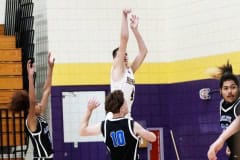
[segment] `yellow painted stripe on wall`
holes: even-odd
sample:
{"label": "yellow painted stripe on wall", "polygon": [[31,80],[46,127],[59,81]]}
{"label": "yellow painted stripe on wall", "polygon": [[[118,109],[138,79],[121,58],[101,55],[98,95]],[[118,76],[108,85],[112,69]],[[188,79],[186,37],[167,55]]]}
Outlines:
{"label": "yellow painted stripe on wall", "polygon": [[[166,63],[144,63],[139,70],[135,73],[136,83],[139,84],[158,84],[183,82],[188,81],[204,79],[211,78],[205,72],[207,68],[224,65],[228,59],[232,65],[235,74],[239,74],[240,70],[240,51],[238,52],[234,52],[213,56],[204,57],[191,59],[172,62]],[[53,85],[57,86],[76,85],[105,85],[110,83],[110,73],[111,63],[91,63],[67,64],[55,64],[53,76]]]}

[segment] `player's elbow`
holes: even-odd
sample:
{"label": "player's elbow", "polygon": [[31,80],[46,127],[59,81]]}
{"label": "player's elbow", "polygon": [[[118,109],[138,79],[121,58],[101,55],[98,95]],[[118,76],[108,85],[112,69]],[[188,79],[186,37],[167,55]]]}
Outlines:
{"label": "player's elbow", "polygon": [[86,136],[86,132],[85,128],[83,128],[81,127],[79,132],[80,136]]}
{"label": "player's elbow", "polygon": [[155,142],[156,140],[156,135],[155,134],[151,132],[150,134],[151,134],[149,137],[149,142]]}
{"label": "player's elbow", "polygon": [[141,54],[145,57],[148,53],[148,49],[147,48],[143,48],[141,52]]}
{"label": "player's elbow", "polygon": [[153,133],[149,141],[151,142],[155,142],[157,139],[156,135]]}
{"label": "player's elbow", "polygon": [[149,142],[155,142],[156,140],[156,136],[153,132],[147,131],[146,131],[144,135],[141,137],[143,138]]}

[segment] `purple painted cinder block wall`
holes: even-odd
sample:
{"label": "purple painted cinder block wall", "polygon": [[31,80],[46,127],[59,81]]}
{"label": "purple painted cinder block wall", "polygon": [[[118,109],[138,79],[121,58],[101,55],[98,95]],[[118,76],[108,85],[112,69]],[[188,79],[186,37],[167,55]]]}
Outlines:
{"label": "purple painted cinder block wall", "polygon": [[[217,138],[221,131],[219,124],[219,104],[220,98],[219,93],[214,93],[211,100],[204,101],[199,98],[199,90],[202,88],[218,89],[218,81],[214,80],[202,80],[200,81],[196,81],[172,84],[150,85],[137,85],[135,100],[132,112],[133,116],[136,121],[143,121],[147,127],[152,128],[163,127],[164,131],[164,150],[165,160],[176,160],[176,156],[170,134],[170,128],[173,131],[180,158],[183,160],[207,160],[206,156],[209,145]],[[79,143],[77,149],[73,147],[73,143],[63,143],[63,125],[62,102],[61,93],[65,91],[90,91],[105,90],[108,94],[109,90],[109,85],[104,86],[56,86],[52,88],[52,110],[53,132],[53,140],[56,160],[94,160],[98,159],[103,160],[110,158],[105,146],[103,143]],[[147,149],[140,149],[140,160],[147,160]],[[220,160],[224,158],[224,149],[219,155]]]}

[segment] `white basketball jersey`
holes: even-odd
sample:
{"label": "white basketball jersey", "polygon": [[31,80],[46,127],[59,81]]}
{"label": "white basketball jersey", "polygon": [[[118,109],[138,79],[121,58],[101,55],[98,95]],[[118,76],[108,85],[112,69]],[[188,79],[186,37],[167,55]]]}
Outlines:
{"label": "white basketball jersey", "polygon": [[133,72],[131,68],[127,68],[124,73],[122,78],[120,80],[116,81],[112,80],[112,77],[111,80],[111,92],[117,90],[122,90],[124,94],[124,97],[128,105],[129,111],[130,114],[131,112],[131,110],[134,99],[135,93],[135,83],[134,76]]}

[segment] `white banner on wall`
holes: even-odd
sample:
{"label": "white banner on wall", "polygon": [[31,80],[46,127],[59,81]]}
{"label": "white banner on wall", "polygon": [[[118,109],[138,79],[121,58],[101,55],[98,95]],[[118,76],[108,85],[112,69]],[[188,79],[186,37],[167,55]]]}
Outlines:
{"label": "white banner on wall", "polygon": [[101,105],[96,109],[93,112],[89,122],[89,125],[97,123],[102,121],[105,117],[105,111],[104,107],[105,97],[105,91],[79,91],[75,92],[62,92],[63,119],[64,137],[64,142],[68,143],[72,141],[75,145],[79,142],[92,142],[103,141],[103,139],[102,135],[96,136],[91,136],[83,137],[79,135],[80,123],[81,120],[86,111],[88,102],[88,100],[92,98],[96,98],[100,103]]}

